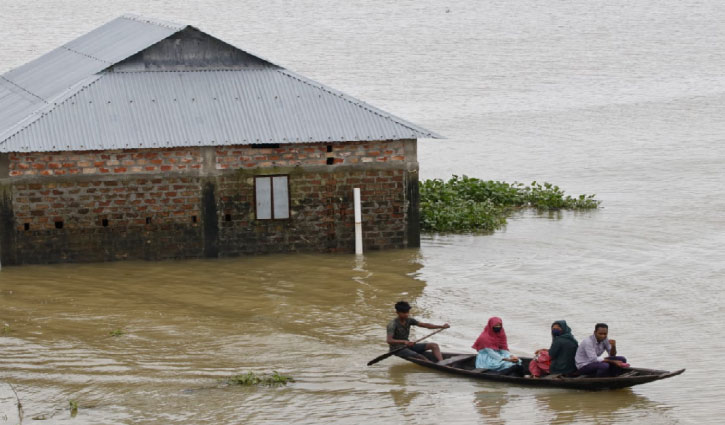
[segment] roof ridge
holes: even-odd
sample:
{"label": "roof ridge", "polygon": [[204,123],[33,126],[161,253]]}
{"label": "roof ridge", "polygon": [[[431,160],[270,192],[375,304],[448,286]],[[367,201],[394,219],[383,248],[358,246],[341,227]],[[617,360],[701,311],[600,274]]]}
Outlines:
{"label": "roof ridge", "polygon": [[276,66],[248,66],[241,68],[219,68],[197,69],[172,69],[154,70],[150,69],[138,70],[116,71],[117,70],[102,71],[109,74],[132,74],[155,73],[192,73],[215,72],[233,72],[267,70],[272,69],[277,70],[280,68]]}
{"label": "roof ridge", "polygon": [[124,19],[130,20],[142,23],[151,24],[163,27],[176,30],[180,30],[189,26],[188,24],[183,24],[171,21],[167,21],[159,19],[151,18],[146,17],[138,14],[127,13],[120,16],[119,18]]}

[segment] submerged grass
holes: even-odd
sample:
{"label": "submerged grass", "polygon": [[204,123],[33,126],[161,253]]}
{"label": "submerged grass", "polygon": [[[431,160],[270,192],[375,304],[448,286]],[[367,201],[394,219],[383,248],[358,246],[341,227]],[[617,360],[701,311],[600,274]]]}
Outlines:
{"label": "submerged grass", "polygon": [[118,337],[124,335],[124,331],[122,329],[118,328],[117,329],[111,330],[109,333],[110,336],[114,337]]}
{"label": "submerged grass", "polygon": [[78,402],[75,400],[69,400],[69,408],[71,416],[71,417],[75,417],[77,415],[78,411]]}
{"label": "submerged grass", "polygon": [[292,377],[280,374],[276,370],[271,374],[256,374],[253,372],[249,372],[232,376],[225,381],[229,384],[244,386],[254,386],[258,385],[267,386],[272,386],[285,385],[288,383],[295,382]]}
{"label": "submerged grass", "polygon": [[574,197],[567,195],[557,186],[547,183],[542,184],[535,181],[528,185],[495,181],[486,181],[465,176],[454,176],[449,180],[433,179],[420,182],[420,198],[421,230],[431,232],[452,232],[493,231],[506,224],[506,217],[514,210],[524,208],[535,208],[539,210],[558,210],[562,209],[579,210],[598,208],[601,202],[595,199],[595,195],[581,195]]}

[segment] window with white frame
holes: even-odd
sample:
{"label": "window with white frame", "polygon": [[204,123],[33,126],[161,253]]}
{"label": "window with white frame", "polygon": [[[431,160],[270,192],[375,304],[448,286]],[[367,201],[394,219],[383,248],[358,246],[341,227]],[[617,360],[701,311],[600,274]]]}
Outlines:
{"label": "window with white frame", "polygon": [[255,190],[256,218],[260,220],[266,220],[289,219],[289,187],[287,175],[279,175],[275,176],[255,176]]}

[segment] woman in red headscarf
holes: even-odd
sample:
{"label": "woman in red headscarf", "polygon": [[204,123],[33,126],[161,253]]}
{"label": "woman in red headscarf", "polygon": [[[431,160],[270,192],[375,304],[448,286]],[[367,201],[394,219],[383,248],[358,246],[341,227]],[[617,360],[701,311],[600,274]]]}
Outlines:
{"label": "woman in red headscarf", "polygon": [[521,361],[515,356],[508,351],[507,337],[503,327],[501,318],[497,317],[491,317],[483,331],[472,346],[478,353],[476,360],[476,368],[486,369],[490,371],[495,371],[504,374],[521,371]]}

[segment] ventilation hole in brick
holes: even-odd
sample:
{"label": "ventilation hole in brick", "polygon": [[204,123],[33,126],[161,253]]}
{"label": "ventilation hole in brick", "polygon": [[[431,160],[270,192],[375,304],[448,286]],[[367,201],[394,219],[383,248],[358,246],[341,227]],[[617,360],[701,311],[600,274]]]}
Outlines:
{"label": "ventilation hole in brick", "polygon": [[108,219],[104,219],[106,218],[102,219],[102,226],[104,227],[108,227],[109,223]]}
{"label": "ventilation hole in brick", "polygon": [[145,219],[146,224],[151,224],[151,217],[146,217],[146,221]]}
{"label": "ventilation hole in brick", "polygon": [[62,229],[63,227],[63,221],[56,221],[55,224],[55,228],[58,229]]}
{"label": "ventilation hole in brick", "polygon": [[197,222],[197,216],[195,215],[191,217],[192,222],[195,223]]}
{"label": "ventilation hole in brick", "polygon": [[332,145],[328,145],[327,147],[327,151],[328,153],[333,152],[333,147]]}
{"label": "ventilation hole in brick", "polygon": [[253,144],[250,146],[254,149],[272,148],[276,149],[280,147],[280,145],[279,144],[269,143],[255,143],[257,144]]}
{"label": "ventilation hole in brick", "polygon": [[225,214],[225,221],[229,222],[230,221],[232,220],[231,214]]}
{"label": "ventilation hole in brick", "polygon": [[332,157],[329,158],[328,157],[326,161],[327,165],[333,165],[334,163],[334,158],[330,158]]}
{"label": "ventilation hole in brick", "polygon": [[28,223],[24,223],[24,229],[25,231],[29,231],[30,229],[30,224]]}

